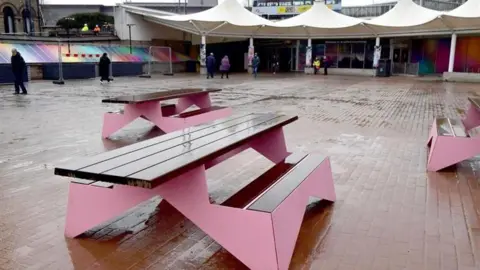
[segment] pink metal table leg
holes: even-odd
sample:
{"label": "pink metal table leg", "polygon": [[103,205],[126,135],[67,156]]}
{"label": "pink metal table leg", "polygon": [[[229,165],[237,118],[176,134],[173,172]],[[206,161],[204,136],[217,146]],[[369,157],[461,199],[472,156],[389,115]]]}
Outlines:
{"label": "pink metal table leg", "polygon": [[94,227],[112,219],[118,216],[142,202],[147,200],[157,195],[153,190],[135,187],[120,185],[115,185],[112,189],[73,183],[70,183],[67,211],[65,230],[65,235],[69,237],[76,237]]}
{"label": "pink metal table leg", "polygon": [[207,169],[228,159],[242,152],[247,149],[252,148],[259,153],[271,161],[276,164],[280,162],[292,153],[287,151],[285,139],[282,128],[278,128],[267,133],[247,144],[245,144],[221,156],[206,163],[205,166]]}
{"label": "pink metal table leg", "polygon": [[466,116],[462,121],[465,127],[466,131],[468,131],[479,126],[480,126],[480,113],[476,108],[476,107],[470,104],[470,106],[467,112]]}
{"label": "pink metal table leg", "polygon": [[289,266],[308,201],[310,196],[335,202],[336,197],[329,159],[326,159],[285,201],[272,213],[260,212],[217,205],[209,203],[206,181],[205,170],[200,167],[184,175],[166,183],[160,187],[159,194],[201,229],[251,269],[255,270],[276,269],[287,270]]}
{"label": "pink metal table leg", "polygon": [[122,114],[112,113],[106,113],[104,116],[104,122],[102,134],[103,137],[106,138],[136,119],[140,117],[144,117],[153,118],[158,121],[162,118],[162,112],[161,105],[157,101],[153,102],[148,102],[136,104],[127,104],[124,106],[124,110]]}
{"label": "pink metal table leg", "polygon": [[183,97],[179,98],[176,107],[176,113],[179,114],[183,112],[187,109],[193,105],[195,105],[199,107],[200,108],[207,108],[211,107],[211,102],[210,97],[208,93],[203,93],[205,94],[200,94],[191,96]]}
{"label": "pink metal table leg", "polygon": [[251,211],[212,204],[209,202],[205,171],[203,166],[191,171],[183,176],[168,182],[161,186],[159,190],[160,196],[165,199],[201,229],[251,269],[266,270],[272,270],[277,269],[277,261],[270,214],[261,212]]}
{"label": "pink metal table leg", "polygon": [[464,160],[474,157],[480,153],[480,137],[464,137],[442,136],[436,136],[432,141],[427,167],[427,171],[437,171],[458,163]]}
{"label": "pink metal table leg", "polygon": [[166,133],[184,128],[184,124],[182,119],[176,119],[163,116],[163,110],[160,103],[156,101],[152,102],[147,102],[135,104],[125,104],[124,111],[122,114],[106,113],[104,117],[104,122],[102,135],[105,139],[123,127],[140,117],[142,117],[154,124]]}
{"label": "pink metal table leg", "polygon": [[288,270],[296,242],[308,201],[310,196],[335,202],[336,198],[330,163],[328,157],[316,170],[305,179],[299,187],[292,192],[272,214],[273,231],[274,235],[278,264],[278,269]]}
{"label": "pink metal table leg", "polygon": [[250,142],[251,147],[274,163],[276,164],[284,160],[287,156],[291,154],[287,149],[285,138],[282,127],[276,129],[264,134],[260,137],[255,140],[251,143]]}

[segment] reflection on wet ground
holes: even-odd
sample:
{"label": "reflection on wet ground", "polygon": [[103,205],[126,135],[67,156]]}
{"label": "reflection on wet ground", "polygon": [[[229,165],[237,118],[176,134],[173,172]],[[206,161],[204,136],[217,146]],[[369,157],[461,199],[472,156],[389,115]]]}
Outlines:
{"label": "reflection on wet ground", "polygon": [[[426,173],[426,137],[434,116],[460,117],[467,106],[467,96],[479,95],[478,85],[431,82],[402,77],[386,78],[286,75],[261,75],[257,80],[245,75],[234,75],[228,80],[206,80],[202,77],[181,75],[149,79],[131,78],[118,78],[108,86],[92,80],[70,81],[62,87],[46,82],[32,82],[28,96],[13,96],[8,86],[0,89],[0,269],[247,269],[243,265],[171,206],[159,198],[153,198],[115,220],[92,230],[79,239],[65,239],[63,233],[69,179],[53,176],[53,166],[70,160],[123,146],[162,134],[140,119],[108,140],[101,140],[102,113],[120,108],[114,104],[101,104],[101,98],[130,94],[145,93],[168,88],[205,87],[222,87],[224,91],[212,96],[215,104],[232,106],[237,113],[270,111],[300,115],[300,120],[286,128],[287,141],[291,150],[318,152],[331,156],[338,201],[333,204],[318,202],[310,205],[307,209],[290,268],[321,270],[346,269],[456,269],[473,270],[480,266],[480,159],[473,159],[443,173]],[[252,151],[247,151],[208,171],[211,200],[220,204],[272,165]]]}

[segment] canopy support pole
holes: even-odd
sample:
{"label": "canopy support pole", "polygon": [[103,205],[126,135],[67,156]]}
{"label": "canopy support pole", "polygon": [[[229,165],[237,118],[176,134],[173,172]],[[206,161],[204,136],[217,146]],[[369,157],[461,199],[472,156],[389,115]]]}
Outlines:
{"label": "canopy support pole", "polygon": [[304,69],[304,73],[307,74],[313,74],[314,72],[311,61],[312,55],[312,42],[310,33],[306,25],[303,25],[303,29],[304,29],[306,33],[308,38],[307,40],[307,44],[305,58],[306,59]]}
{"label": "canopy support pole", "polygon": [[444,18],[440,15],[438,17],[444,26],[448,28],[448,29],[452,31],[449,59],[448,72],[453,72],[455,58],[456,46],[457,35],[452,26],[450,26],[448,22],[444,20]]}
{"label": "canopy support pole", "polygon": [[295,60],[295,71],[298,71],[299,69],[299,54],[300,44],[300,40],[297,40],[296,43]]}
{"label": "canopy support pole", "polygon": [[457,33],[453,32],[451,37],[451,41],[449,59],[448,72],[453,72],[455,56],[456,48]]}
{"label": "canopy support pole", "polygon": [[201,31],[200,29],[194,22],[190,20],[189,23],[191,23],[195,28],[198,32],[199,35],[203,35],[204,31]]}
{"label": "canopy support pole", "polygon": [[361,25],[365,27],[368,31],[373,32],[371,33],[375,36],[378,36],[378,34],[369,26],[364,23],[361,23]]}
{"label": "canopy support pole", "polygon": [[312,40],[310,37],[307,39],[306,56],[305,66],[304,70],[305,74],[313,74],[314,72],[312,65]]}
{"label": "canopy support pole", "polygon": [[254,37],[261,28],[265,27],[265,25],[262,25],[258,27],[252,32],[252,36],[249,39],[249,44],[247,56],[248,60],[248,64],[247,62],[248,67],[247,70],[249,74],[253,74],[252,60],[254,56],[255,52],[254,47]]}
{"label": "canopy support pole", "polygon": [[205,33],[207,35],[216,30],[222,27],[228,23],[226,22],[224,22],[219,25],[213,28]]}
{"label": "canopy support pole", "polygon": [[450,26],[448,22],[444,20],[444,19],[441,15],[436,18],[440,19],[441,23],[447,28],[453,32],[453,27],[451,25]]}
{"label": "canopy support pole", "polygon": [[253,36],[249,38],[248,56],[248,72],[249,74],[253,74],[252,60],[254,56],[254,41]]}
{"label": "canopy support pole", "polygon": [[207,74],[206,63],[206,35],[202,34],[201,38],[200,51],[200,73],[201,75],[205,75]]}
{"label": "canopy support pole", "polygon": [[191,20],[188,22],[191,23],[195,28],[198,32],[198,33],[201,37],[200,50],[199,60],[200,64],[200,70],[199,70],[201,75],[205,75],[207,74],[206,65],[206,36],[207,32],[203,31]]}

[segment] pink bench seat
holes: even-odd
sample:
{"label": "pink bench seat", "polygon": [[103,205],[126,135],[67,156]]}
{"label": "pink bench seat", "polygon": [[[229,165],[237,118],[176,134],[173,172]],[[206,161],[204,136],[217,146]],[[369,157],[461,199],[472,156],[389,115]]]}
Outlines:
{"label": "pink bench seat", "polygon": [[460,119],[440,118],[436,118],[432,125],[427,143],[429,148],[427,168],[428,171],[437,171],[441,170],[477,155],[480,153],[480,137],[470,137]]}

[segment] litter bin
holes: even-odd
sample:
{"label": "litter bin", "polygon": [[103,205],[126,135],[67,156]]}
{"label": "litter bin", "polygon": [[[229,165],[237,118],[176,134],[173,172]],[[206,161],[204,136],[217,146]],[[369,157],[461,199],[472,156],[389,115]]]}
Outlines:
{"label": "litter bin", "polygon": [[376,70],[376,76],[379,77],[387,77],[391,76],[391,60],[389,59],[380,59]]}

